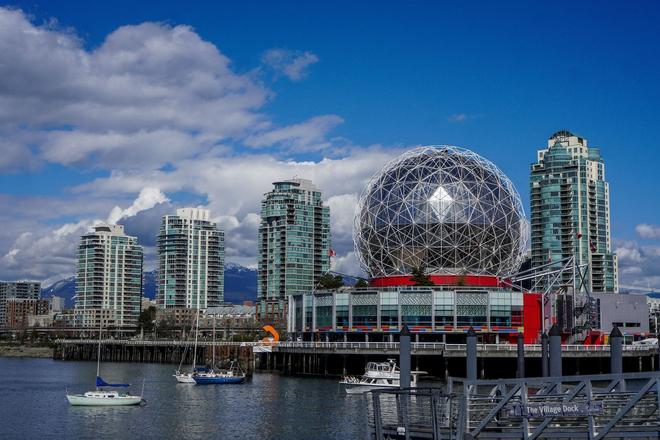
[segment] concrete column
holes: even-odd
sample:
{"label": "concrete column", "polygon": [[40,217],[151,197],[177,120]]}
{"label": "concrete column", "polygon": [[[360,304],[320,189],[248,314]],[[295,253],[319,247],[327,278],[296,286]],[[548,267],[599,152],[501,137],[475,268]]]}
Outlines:
{"label": "concrete column", "polygon": [[622,374],[623,370],[622,359],[623,354],[622,351],[623,340],[623,336],[618,327],[614,326],[609,338],[610,348],[610,370],[611,374]]}
{"label": "concrete column", "polygon": [[477,335],[472,326],[471,325],[467,333],[466,342],[466,378],[469,380],[477,380]]}
{"label": "concrete column", "polygon": [[392,343],[394,342],[394,338],[392,333],[390,333],[389,336],[389,342]]}
{"label": "concrete column", "polygon": [[558,376],[562,376],[561,339],[561,333],[559,329],[554,323],[549,332],[549,372],[550,376],[554,377]]}
{"label": "concrete column", "polygon": [[369,334],[367,333],[365,333],[365,342],[368,343],[369,343]]}
{"label": "concrete column", "polygon": [[517,340],[517,378],[525,378],[525,369],[524,338],[523,334],[519,332]]}
{"label": "concrete column", "polygon": [[548,349],[548,335],[544,332],[541,336],[541,365],[542,377],[548,377],[548,360],[549,356]]}
{"label": "concrete column", "polygon": [[347,341],[347,334],[345,331],[343,334],[343,342],[346,343]]}
{"label": "concrete column", "polygon": [[411,343],[410,332],[407,326],[404,325],[400,333],[400,340],[399,344],[400,352],[399,358],[400,378],[400,388],[410,388],[411,384]]}

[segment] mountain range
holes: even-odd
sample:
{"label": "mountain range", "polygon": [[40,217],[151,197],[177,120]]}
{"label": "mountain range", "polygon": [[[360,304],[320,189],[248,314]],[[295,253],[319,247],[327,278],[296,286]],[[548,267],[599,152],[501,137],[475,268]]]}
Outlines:
{"label": "mountain range", "polygon": [[[240,305],[243,301],[252,300],[256,300],[257,292],[257,270],[229,262],[225,266],[225,276],[224,301]],[[65,298],[67,307],[73,307],[74,300],[76,277],[70,277],[58,281],[42,289],[42,297],[47,298],[53,296],[57,296]],[[144,272],[143,277],[144,296],[150,299],[155,299],[157,288],[157,270],[152,271]]]}

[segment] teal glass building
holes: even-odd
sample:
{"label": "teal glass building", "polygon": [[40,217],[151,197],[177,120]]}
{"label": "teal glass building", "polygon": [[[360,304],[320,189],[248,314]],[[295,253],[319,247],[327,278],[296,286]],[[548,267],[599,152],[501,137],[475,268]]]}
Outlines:
{"label": "teal glass building", "polygon": [[77,258],[78,262],[77,269],[75,307],[75,317],[76,325],[98,329],[99,327],[116,329],[136,327],[141,309],[143,261],[143,249],[138,243],[136,237],[126,235],[122,225],[97,225],[92,232],[82,236],[78,247]]}
{"label": "teal glass building", "polygon": [[210,213],[207,209],[193,208],[177,209],[176,215],[167,215],[163,217],[158,238],[158,257],[159,261],[157,303],[160,308],[183,308],[204,309],[221,305],[224,298],[224,232],[218,229],[216,223],[210,221]]}
{"label": "teal glass building", "polygon": [[[558,131],[550,137],[546,148],[538,151],[536,163],[532,164],[530,177],[532,266],[536,267],[559,261],[575,256],[578,265],[586,265],[585,282],[577,289],[592,292],[618,292],[617,259],[611,248],[609,185],[605,177],[605,163],[597,148],[588,147],[587,140],[566,131]],[[562,285],[573,286],[572,273],[563,273]],[[548,281],[540,281],[536,288],[543,289]]]}
{"label": "teal glass building", "polygon": [[292,179],[287,181],[275,182],[273,190],[265,195],[262,201],[258,243],[258,314],[260,318],[277,321],[284,318],[287,308],[287,299],[292,295],[307,293],[314,290],[321,276],[330,269],[330,215],[329,208],[323,205],[322,192],[307,179]]}

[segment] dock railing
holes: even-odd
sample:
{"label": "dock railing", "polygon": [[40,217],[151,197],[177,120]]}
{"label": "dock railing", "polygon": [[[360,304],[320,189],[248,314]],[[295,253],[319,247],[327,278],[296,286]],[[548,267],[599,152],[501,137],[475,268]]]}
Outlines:
{"label": "dock railing", "polygon": [[450,378],[446,390],[423,388],[399,390],[379,390],[367,394],[370,433],[375,440],[394,439],[473,439],[477,438],[500,439],[557,439],[660,438],[660,372],[593,375],[493,380],[471,380]]}

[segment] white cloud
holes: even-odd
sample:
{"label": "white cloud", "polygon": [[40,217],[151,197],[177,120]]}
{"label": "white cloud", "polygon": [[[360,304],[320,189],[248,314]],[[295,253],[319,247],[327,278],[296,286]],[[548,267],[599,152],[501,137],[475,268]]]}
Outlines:
{"label": "white cloud", "polygon": [[331,261],[331,267],[333,271],[352,276],[366,278],[366,276],[362,270],[361,270],[357,256],[354,251],[352,251],[343,256],[334,257]]}
{"label": "white cloud", "polygon": [[447,119],[448,121],[454,123],[459,123],[466,122],[469,118],[469,116],[465,113],[457,113],[450,115]]}
{"label": "white cloud", "polygon": [[140,212],[152,208],[156,205],[170,201],[158,188],[146,187],[141,190],[139,195],[130,207],[123,209],[117,206],[113,208],[106,221],[107,223],[114,224],[125,218],[134,216]]}
{"label": "white cloud", "polygon": [[[21,233],[0,259],[0,278],[9,279],[29,278],[43,281],[45,284],[72,275],[74,271],[76,249],[80,236],[90,231],[94,225],[104,221],[98,219],[89,218],[52,227],[42,226],[32,231]],[[144,188],[131,205],[124,210],[116,206],[108,216],[108,221],[116,221],[128,219],[152,208],[157,204],[167,201],[166,197],[158,190],[154,188]]]}
{"label": "white cloud", "polygon": [[[352,220],[355,200],[368,178],[398,151],[374,147],[359,149],[331,133],[344,120],[336,115],[320,115],[284,126],[277,126],[262,109],[273,95],[257,72],[238,73],[224,54],[189,27],[150,23],[120,27],[108,35],[101,44],[90,50],[74,31],[33,24],[22,11],[0,8],[0,150],[0,170],[34,168],[46,162],[109,173],[72,189],[64,194],[48,197],[20,197],[0,194],[0,278],[35,278],[43,280],[72,275],[78,238],[100,219],[125,224],[127,232],[138,236],[152,259],[159,218],[190,199],[207,206],[226,233],[226,259],[248,265],[254,264],[261,197],[272,188],[272,182],[296,176],[314,180],[332,210],[333,245],[346,272],[352,272]],[[310,66],[319,60],[315,53],[278,50],[267,51],[263,61],[276,73],[295,81],[304,78]],[[314,152],[314,160],[298,160],[296,154]],[[250,153],[240,152],[247,146]]]}
{"label": "white cloud", "polygon": [[257,147],[262,147],[278,145],[286,148],[291,151],[318,151],[330,148],[333,144],[325,138],[327,133],[343,122],[343,119],[335,115],[316,116],[305,122],[254,134],[247,137],[244,142],[246,146]]}
{"label": "white cloud", "polygon": [[[276,127],[261,110],[272,94],[255,73],[239,74],[232,69],[231,61],[211,43],[204,40],[189,26],[171,26],[161,23],[147,23],[121,27],[110,33],[97,48],[89,50],[75,33],[50,26],[36,26],[19,10],[0,8],[0,145],[5,153],[0,159],[0,169],[31,167],[43,160],[66,165],[79,165],[110,169],[156,169],[165,164],[205,155],[224,155],[247,138],[252,146],[266,147],[277,144],[303,150],[328,148],[329,142],[323,137],[342,120],[336,115],[314,116],[308,121],[284,127]],[[295,80],[302,79],[308,66],[319,60],[313,53],[276,50],[267,53],[264,57],[274,69]]]}
{"label": "white cloud", "polygon": [[658,225],[642,224],[638,224],[635,229],[637,233],[641,238],[648,239],[660,239],[660,226]]}
{"label": "white cloud", "polygon": [[310,52],[302,52],[276,48],[266,51],[262,57],[262,62],[273,70],[276,74],[283,75],[294,81],[298,81],[304,78],[307,74],[308,67],[318,62],[319,60],[318,56]]}
{"label": "white cloud", "polygon": [[660,246],[655,246],[641,245],[635,241],[630,240],[626,241],[618,241],[615,246],[619,264],[619,276],[620,284],[631,286],[660,288]]}

